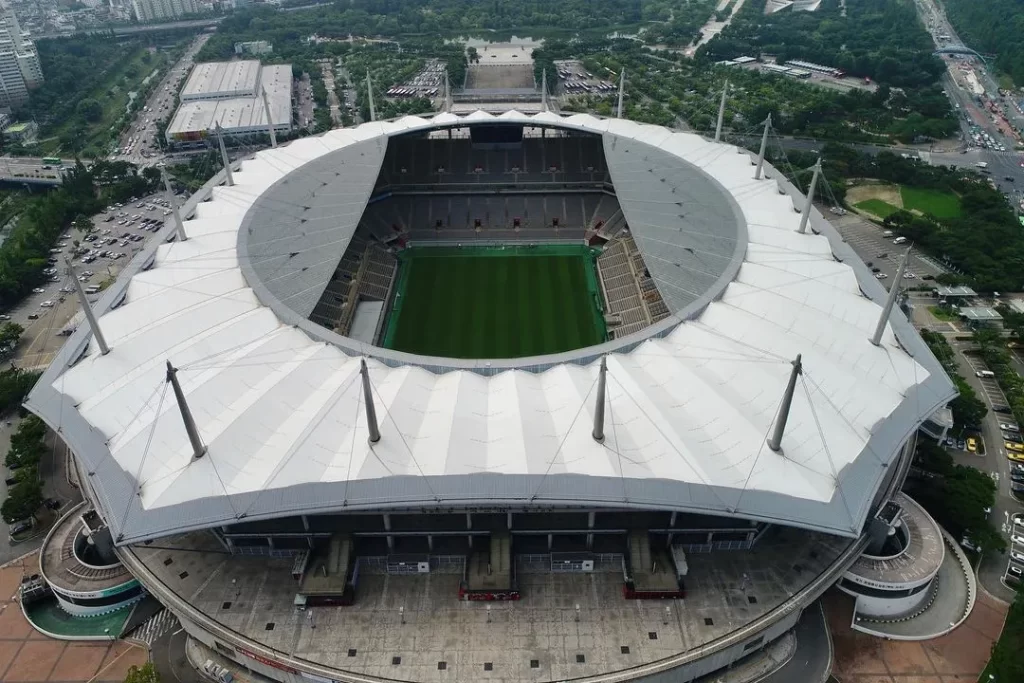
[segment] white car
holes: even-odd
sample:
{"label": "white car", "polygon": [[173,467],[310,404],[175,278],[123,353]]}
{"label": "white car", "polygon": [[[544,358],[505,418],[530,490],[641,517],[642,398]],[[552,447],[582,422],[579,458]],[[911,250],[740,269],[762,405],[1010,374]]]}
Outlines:
{"label": "white car", "polygon": [[1024,535],[1019,533],[1015,533],[1011,535],[1011,541],[1015,544],[1019,545],[1024,546]]}
{"label": "white car", "polygon": [[1012,432],[1018,432],[1020,431],[1019,427],[1015,424],[1007,423],[998,423],[1001,430]]}
{"label": "white car", "polygon": [[35,293],[39,294],[41,293],[45,293],[45,289],[37,287],[32,289],[32,292]]}
{"label": "white car", "polygon": [[876,273],[875,275],[876,279],[881,280],[886,279],[888,276],[884,273]]}
{"label": "white car", "polygon": [[1011,558],[1019,562],[1024,563],[1024,553],[1017,551],[1011,551]]}
{"label": "white car", "polygon": [[54,306],[54,302],[50,300],[48,300],[41,303],[40,306],[44,308],[51,308]]}
{"label": "white car", "polygon": [[917,276],[912,272],[906,272],[903,276],[907,279],[913,279]]}

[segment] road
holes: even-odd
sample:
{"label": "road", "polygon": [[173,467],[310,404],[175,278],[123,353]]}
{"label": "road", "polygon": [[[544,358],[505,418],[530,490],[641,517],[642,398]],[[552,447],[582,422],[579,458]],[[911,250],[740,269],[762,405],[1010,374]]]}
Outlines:
{"label": "road", "polygon": [[154,90],[134,121],[121,136],[118,145],[118,149],[111,158],[128,162],[143,167],[157,164],[161,161],[160,146],[157,140],[157,126],[160,121],[168,120],[174,113],[175,97],[183,81],[191,69],[195,55],[210,38],[210,34],[204,33],[194,39],[183,55],[166,74]]}

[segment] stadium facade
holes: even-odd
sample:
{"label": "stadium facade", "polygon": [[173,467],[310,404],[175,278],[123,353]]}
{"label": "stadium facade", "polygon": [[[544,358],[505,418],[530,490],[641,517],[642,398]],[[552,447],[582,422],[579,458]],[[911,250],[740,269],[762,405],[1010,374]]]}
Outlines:
{"label": "stadium facade", "polygon": [[[133,261],[96,306],[103,345],[84,326],[71,337],[26,402],[74,452],[87,495],[126,569],[177,615],[198,646],[275,680],[434,680],[440,673],[461,680],[692,680],[756,653],[793,628],[805,608],[843,576],[856,593],[859,557],[889,558],[904,505],[893,502],[909,466],[919,426],[955,396],[955,388],[902,314],[885,307],[887,293],[831,226],[782,175],[765,163],[763,175],[745,150],[659,127],[593,116],[478,112],[369,123],[257,153],[211,183],[184,206],[184,241],[174,225]],[[522,358],[426,357],[378,345],[397,310],[397,256],[408,247],[532,246],[583,243],[595,249],[608,340],[588,347]],[[927,515],[913,505],[917,528],[927,526]]]}

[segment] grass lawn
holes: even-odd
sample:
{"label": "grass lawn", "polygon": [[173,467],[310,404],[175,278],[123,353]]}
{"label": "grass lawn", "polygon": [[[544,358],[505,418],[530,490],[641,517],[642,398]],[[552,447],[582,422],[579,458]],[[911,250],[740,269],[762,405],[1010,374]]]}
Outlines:
{"label": "grass lawn", "polygon": [[519,249],[459,249],[427,247],[403,251],[396,298],[384,343],[387,348],[419,354],[463,358],[511,358],[565,351],[600,343],[606,338],[597,305],[599,297],[592,256],[582,247],[537,248],[531,251]]}
{"label": "grass lawn", "polygon": [[959,319],[957,315],[948,309],[940,306],[930,306],[928,309],[931,314],[938,320],[950,322],[955,322]]}
{"label": "grass lawn", "polygon": [[890,215],[900,210],[899,208],[879,199],[869,199],[855,204],[855,207],[865,211],[882,219],[884,219]]}
{"label": "grass lawn", "polygon": [[[83,151],[107,152],[113,139],[122,132],[119,125],[129,103],[128,93],[132,91],[138,92],[143,81],[156,69],[164,67],[167,57],[163,51],[158,51],[146,62],[142,59],[149,53],[148,48],[140,47],[128,55],[120,65],[111,69],[103,83],[81,97],[95,99],[102,107],[103,112],[101,118],[80,131]],[[60,155],[62,151],[60,141],[61,135],[80,126],[76,120],[72,120],[46,131],[47,140],[41,142],[37,150],[42,155]],[[134,74],[129,78],[125,72]],[[128,79],[122,84],[122,78]]]}
{"label": "grass lawn", "polygon": [[961,216],[961,207],[959,198],[953,193],[934,190],[901,186],[900,190],[904,205],[907,210],[917,210],[923,213],[932,215],[938,218],[953,218]]}

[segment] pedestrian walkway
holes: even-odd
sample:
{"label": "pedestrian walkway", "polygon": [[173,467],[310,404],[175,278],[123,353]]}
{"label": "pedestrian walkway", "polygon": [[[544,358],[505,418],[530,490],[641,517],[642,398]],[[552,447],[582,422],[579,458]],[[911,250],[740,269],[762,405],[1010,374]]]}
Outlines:
{"label": "pedestrian walkway", "polygon": [[121,683],[132,665],[140,666],[147,661],[148,654],[144,648],[121,641],[101,642],[72,642],[50,639],[32,628],[24,616],[20,605],[15,599],[23,574],[38,572],[38,557],[34,554],[0,570],[0,681],[7,683],[41,683],[51,681],[66,683],[90,682],[95,683]]}
{"label": "pedestrian walkway", "polygon": [[262,675],[248,670],[234,661],[223,656],[190,637],[186,641],[186,654],[190,663],[195,669],[202,671],[203,664],[208,660],[232,673],[234,683],[275,683],[272,680]]}
{"label": "pedestrian walkway", "polygon": [[179,623],[173,614],[169,611],[164,609],[149,619],[128,635],[130,638],[144,642],[150,646],[159,638],[166,633],[178,627]]}
{"label": "pedestrian walkway", "polygon": [[884,639],[856,632],[850,628],[853,609],[853,598],[833,589],[822,599],[835,647],[834,678],[842,683],[975,683],[987,662],[992,644],[999,636],[1007,607],[981,592],[970,617],[957,629],[942,637],[927,641],[910,642]]}

